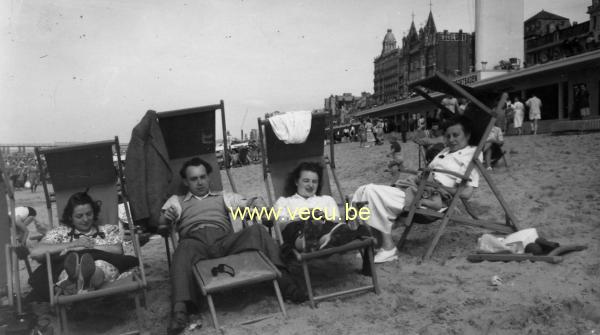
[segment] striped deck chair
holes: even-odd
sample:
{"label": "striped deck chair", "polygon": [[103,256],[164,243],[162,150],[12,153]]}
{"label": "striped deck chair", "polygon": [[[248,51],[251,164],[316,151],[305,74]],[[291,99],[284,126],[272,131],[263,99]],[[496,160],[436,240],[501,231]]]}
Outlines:
{"label": "striped deck chair", "polygon": [[[115,139],[105,141],[45,149],[36,148],[36,154],[42,178],[42,183],[50,216],[52,219],[52,210],[48,181],[45,176],[50,176],[56,202],[57,216],[60,217],[69,198],[72,194],[86,190],[91,197],[102,202],[99,220],[102,224],[118,224],[118,201],[119,197],[117,183],[124,184],[119,142],[117,136]],[[100,289],[74,295],[60,295],[55,292],[52,274],[52,264],[50,254],[46,254],[46,259],[48,270],[51,307],[56,307],[59,319],[60,333],[69,334],[66,310],[67,304],[113,295],[121,295],[133,292],[138,322],[138,329],[135,333],[141,333],[143,325],[140,296],[145,299],[146,280],[139,242],[139,238],[132,225],[126,228],[131,237],[135,254],[139,262],[139,267],[132,271],[132,275],[106,284]],[[123,186],[121,192],[129,222],[133,222],[129,211],[127,195]]]}
{"label": "striped deck chair", "polygon": [[[311,306],[315,308],[318,301],[354,293],[372,290],[378,294],[379,288],[373,260],[373,247],[376,241],[371,237],[359,240],[355,240],[344,245],[311,252],[302,253],[294,249],[295,256],[302,266]],[[331,190],[327,166],[330,167],[340,198],[340,204],[345,201],[335,171],[334,148],[333,132],[329,131],[330,158],[324,157],[324,144],[326,137],[326,126],[333,130],[331,123],[331,116],[328,112],[312,115],[310,132],[305,142],[300,144],[287,144],[277,138],[268,120],[258,119],[259,131],[263,165],[263,175],[270,205],[272,206],[277,198],[283,195],[286,181],[288,175],[300,162],[321,162],[324,166],[322,186],[322,194],[331,194]],[[356,250],[364,251],[364,257],[368,260],[372,277],[372,284],[360,287],[328,294],[316,296],[311,283],[308,262],[313,259],[325,257],[335,254]],[[283,243],[282,237],[279,225],[275,223],[274,226],[278,242]]]}

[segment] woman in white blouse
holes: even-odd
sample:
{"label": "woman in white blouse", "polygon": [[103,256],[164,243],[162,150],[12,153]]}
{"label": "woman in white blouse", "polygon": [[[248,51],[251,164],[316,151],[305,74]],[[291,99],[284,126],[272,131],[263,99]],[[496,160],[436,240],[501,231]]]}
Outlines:
{"label": "woman in white blouse", "polygon": [[[382,233],[381,242],[382,246],[375,256],[375,262],[380,263],[392,261],[398,259],[396,247],[392,239],[392,226],[395,220],[414,199],[414,188],[408,188],[404,187],[407,183],[399,181],[392,186],[368,184],[359,187],[353,196],[352,203],[366,202],[370,210],[370,216],[366,224]],[[459,115],[450,119],[445,126],[445,132],[446,148],[436,155],[429,165],[429,168],[449,170],[464,175],[467,166],[472,159],[476,146],[470,145],[472,127],[469,119]],[[448,192],[430,192],[428,198],[420,200],[420,205],[431,209],[440,210],[445,206],[445,201],[448,196]],[[435,172],[431,174],[433,180],[441,184],[451,191],[456,189],[461,181],[460,178],[444,173]],[[461,196],[465,198],[471,197],[475,187],[478,187],[479,175],[474,169],[470,175],[470,179]]]}
{"label": "woman in white blouse", "polygon": [[[328,195],[321,195],[323,166],[315,162],[302,162],[289,174],[285,192],[286,196],[279,198],[273,206],[278,216],[278,223],[281,229],[284,242],[284,246],[292,246],[301,251],[308,251],[321,249],[327,246],[335,246],[344,244],[364,233],[364,229],[352,229],[341,220],[342,214],[335,199]],[[335,235],[331,234],[335,231]]]}

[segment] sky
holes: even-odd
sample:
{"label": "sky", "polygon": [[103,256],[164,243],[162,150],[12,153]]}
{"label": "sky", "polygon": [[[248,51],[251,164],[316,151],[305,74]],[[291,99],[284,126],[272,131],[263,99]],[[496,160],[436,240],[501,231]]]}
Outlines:
{"label": "sky", "polygon": [[[168,0],[1,0],[0,8],[0,143],[49,143],[106,140],[118,135],[121,142],[128,142],[132,129],[148,110],[165,111],[219,103],[224,99],[227,127],[235,137],[257,126],[257,118],[271,111],[311,110],[322,108],[326,97],[347,92],[357,95],[373,91],[373,60],[381,51],[382,41],[387,29],[391,29],[399,42],[410,26],[413,13],[417,28],[424,24],[431,8],[438,30],[473,32],[474,28],[474,0],[430,0],[411,0]],[[526,19],[543,9],[579,22],[590,20],[586,11],[592,0],[525,0],[524,15]]]}

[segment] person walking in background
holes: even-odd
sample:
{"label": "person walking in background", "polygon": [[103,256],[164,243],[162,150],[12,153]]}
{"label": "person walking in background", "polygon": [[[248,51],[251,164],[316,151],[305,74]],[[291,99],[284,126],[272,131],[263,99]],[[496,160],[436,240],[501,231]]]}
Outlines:
{"label": "person walking in background", "polygon": [[393,136],[389,136],[390,148],[390,152],[387,156],[392,158],[392,162],[398,163],[399,167],[399,168],[403,168],[403,160],[400,143],[398,141],[397,137]]}
{"label": "person walking in background", "polygon": [[384,141],[383,142],[384,128],[384,123],[382,119],[379,119],[376,124],[374,128],[374,130],[376,141],[376,145],[383,145]]}
{"label": "person walking in background", "polygon": [[524,106],[522,102],[521,104],[519,97],[515,96],[513,104],[511,106],[513,110],[514,114],[513,119],[513,125],[518,135],[522,135],[522,125],[524,117]]}
{"label": "person walking in background", "polygon": [[541,112],[542,102],[533,92],[531,96],[526,102],[526,104],[529,109],[529,117],[531,121],[531,129],[533,134],[537,134],[538,122],[541,118]]}
{"label": "person walking in background", "polygon": [[[374,136],[374,127],[372,121],[371,123],[371,119],[367,119],[366,124],[365,122],[366,134],[366,142],[368,143],[371,142],[375,142],[376,140]],[[367,148],[369,145],[367,144]]]}
{"label": "person walking in background", "polygon": [[458,100],[454,97],[450,95],[446,95],[442,100],[441,103],[448,111],[455,115],[459,110],[459,105]]}
{"label": "person walking in background", "polygon": [[40,182],[40,174],[36,164],[32,163],[29,167],[28,174],[28,179],[30,183],[30,188],[32,193],[35,193]]}
{"label": "person walking in background", "polygon": [[365,147],[365,146],[369,147],[366,144],[367,135],[366,134],[366,124],[365,120],[362,120],[358,128],[358,132],[360,141],[360,147]]}
{"label": "person walking in background", "polygon": [[460,115],[463,115],[466,110],[467,106],[469,102],[466,98],[463,98],[459,99],[458,109],[457,110]]}
{"label": "person walking in background", "polygon": [[405,143],[406,143],[407,137],[408,125],[408,121],[405,114],[404,113],[401,117],[400,124],[400,130],[402,138],[402,142]]}
{"label": "person walking in background", "polygon": [[580,112],[581,118],[585,118],[589,116],[590,116],[590,101],[589,93],[585,84],[581,84],[580,87],[580,97],[579,102]]}
{"label": "person walking in background", "polygon": [[570,115],[570,119],[575,120],[581,119],[581,92],[578,85],[574,85],[573,88],[574,92],[573,105]]}

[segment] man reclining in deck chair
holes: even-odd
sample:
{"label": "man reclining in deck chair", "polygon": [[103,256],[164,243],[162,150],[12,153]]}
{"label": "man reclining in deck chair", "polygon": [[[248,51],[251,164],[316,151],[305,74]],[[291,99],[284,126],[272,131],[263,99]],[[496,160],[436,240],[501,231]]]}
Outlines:
{"label": "man reclining in deck chair", "polygon": [[[389,262],[398,259],[396,247],[391,236],[393,222],[412,202],[414,198],[414,188],[410,187],[410,183],[395,183],[398,185],[392,186],[368,184],[359,187],[352,197],[352,203],[367,202],[370,208],[371,216],[365,223],[382,233],[382,247],[374,259],[375,263]],[[429,168],[434,168],[448,170],[463,174],[472,158],[476,148],[470,144],[470,137],[472,130],[470,120],[463,116],[454,116],[445,125],[445,135],[447,147],[438,154],[429,164]],[[456,189],[461,179],[447,174],[434,172],[432,174],[434,181],[444,186],[445,189],[433,190],[428,190],[429,196],[421,200],[419,205],[432,209],[439,210],[448,205],[443,202],[448,198],[449,191]],[[477,171],[473,170],[461,197],[470,199],[475,187],[478,187],[479,175]]]}
{"label": "man reclining in deck chair", "polygon": [[174,195],[164,204],[159,222],[162,227],[173,223],[177,225],[180,241],[174,253],[171,271],[173,314],[168,329],[168,334],[178,334],[184,330],[188,322],[188,304],[195,303],[199,290],[193,275],[192,265],[201,260],[216,258],[251,250],[261,251],[282,271],[282,277],[278,280],[285,298],[297,303],[307,300],[307,294],[294,282],[281,258],[278,244],[261,225],[253,225],[235,232],[229,217],[229,208],[248,206],[250,202],[237,195],[211,192],[209,185],[209,175],[212,171],[210,164],[199,158],[192,158],[183,164],[180,173],[184,184],[189,191],[183,196]]}

